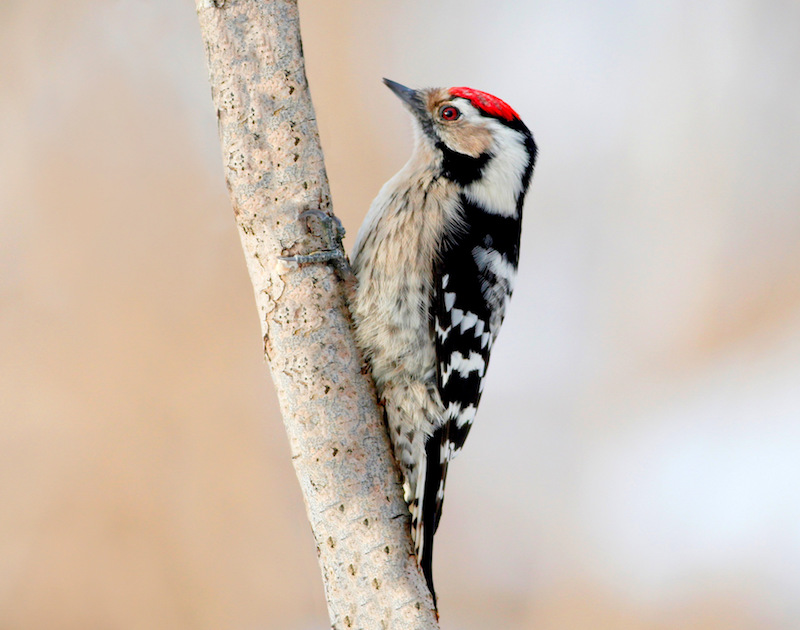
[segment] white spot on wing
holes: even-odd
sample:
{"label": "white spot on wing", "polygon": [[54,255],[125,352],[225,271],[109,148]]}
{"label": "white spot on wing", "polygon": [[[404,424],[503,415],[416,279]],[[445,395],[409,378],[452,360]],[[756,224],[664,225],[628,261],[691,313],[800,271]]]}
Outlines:
{"label": "white spot on wing", "polygon": [[452,372],[452,367],[448,365],[446,366],[442,363],[442,369],[441,378],[443,386],[447,385],[449,379]]}
{"label": "white spot on wing", "polygon": [[450,292],[444,292],[444,301],[446,309],[449,311],[452,309],[454,304],[456,295]]}
{"label": "white spot on wing", "polygon": [[454,443],[447,439],[441,446],[440,455],[440,463],[444,464],[452,459],[453,459],[456,450]]}
{"label": "white spot on wing", "polygon": [[460,428],[467,424],[471,424],[474,420],[476,414],[477,408],[472,404],[462,410],[458,416],[457,421],[457,426]]}
{"label": "white spot on wing", "polygon": [[442,288],[446,288],[448,284],[449,280],[449,274],[445,274],[442,278]]}
{"label": "white spot on wing", "polygon": [[[471,328],[476,325],[479,320],[477,315],[471,312],[466,312],[461,322],[460,331],[462,334]],[[455,325],[455,322],[452,323]]]}
{"label": "white spot on wing", "polygon": [[451,313],[452,323],[453,326],[457,326],[462,320],[464,316],[464,312],[460,309],[454,308]]}
{"label": "white spot on wing", "polygon": [[460,375],[465,378],[472,372],[477,372],[482,379],[484,377],[486,364],[482,356],[476,352],[470,352],[469,356],[465,357],[459,352],[454,352],[451,356],[449,364],[442,370],[442,384],[446,385],[453,371],[457,371]]}
{"label": "white spot on wing", "polygon": [[445,417],[452,419],[456,419],[460,416],[462,412],[460,403],[456,402],[450,402],[445,412]]}
{"label": "white spot on wing", "polygon": [[475,247],[472,252],[474,260],[482,271],[488,271],[497,277],[497,278],[507,282],[509,294],[513,288],[514,281],[516,276],[516,267],[501,253],[494,249],[479,247]]}

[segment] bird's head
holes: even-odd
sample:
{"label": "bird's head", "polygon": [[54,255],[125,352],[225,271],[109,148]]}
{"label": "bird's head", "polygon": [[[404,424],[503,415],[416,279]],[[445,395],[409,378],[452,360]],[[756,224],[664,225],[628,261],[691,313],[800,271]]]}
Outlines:
{"label": "bird's head", "polygon": [[401,99],[413,115],[418,130],[416,152],[425,154],[441,165],[442,175],[463,187],[466,193],[488,210],[500,214],[517,214],[521,209],[521,205],[531,177],[537,150],[531,133],[514,110],[506,103],[493,95],[467,87],[412,89],[385,78],[384,83]]}

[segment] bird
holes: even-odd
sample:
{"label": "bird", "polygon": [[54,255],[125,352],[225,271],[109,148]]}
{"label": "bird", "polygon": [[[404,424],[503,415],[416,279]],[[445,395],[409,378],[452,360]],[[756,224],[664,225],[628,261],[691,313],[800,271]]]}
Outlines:
{"label": "bird", "polygon": [[518,266],[523,205],[536,162],[537,147],[531,132],[508,103],[488,93],[467,87],[412,89],[385,78],[384,82],[412,114],[414,137],[413,153],[404,167],[381,188],[360,228],[350,257],[357,282],[351,304],[357,345],[371,371],[382,407],[395,458],[402,473],[404,496],[411,515],[411,534],[418,562],[436,606],[432,569],[433,537],[439,525],[449,464],[462,448],[472,426],[481,397],[488,361],[511,295]]}

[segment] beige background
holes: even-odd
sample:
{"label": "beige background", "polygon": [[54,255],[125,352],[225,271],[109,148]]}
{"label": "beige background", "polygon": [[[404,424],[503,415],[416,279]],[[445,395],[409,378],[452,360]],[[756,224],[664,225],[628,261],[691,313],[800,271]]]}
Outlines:
{"label": "beige background", "polygon": [[[534,131],[542,150],[526,212],[520,281],[495,353],[474,435],[453,470],[435,559],[444,629],[786,629],[800,627],[800,44],[800,6],[796,2],[741,0],[731,2],[541,1],[534,2],[306,0],[301,4],[307,60],[337,212],[353,237],[373,195],[406,158],[410,147],[407,115],[380,82],[382,75],[412,85],[470,85],[496,93],[514,105]],[[0,629],[313,629],[327,627],[313,546],[261,352],[257,316],[227,198],[193,3],[188,0],[0,0]]]}

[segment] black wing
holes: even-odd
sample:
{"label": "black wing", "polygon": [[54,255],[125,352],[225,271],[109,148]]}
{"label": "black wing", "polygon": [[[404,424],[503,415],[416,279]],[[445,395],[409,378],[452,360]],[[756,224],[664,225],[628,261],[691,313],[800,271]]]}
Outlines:
{"label": "black wing", "polygon": [[492,346],[503,318],[506,303],[511,293],[519,256],[520,218],[488,213],[462,197],[464,225],[444,246],[443,255],[434,274],[435,283],[431,308],[431,323],[436,345],[438,390],[445,409],[445,424],[433,433],[426,446],[425,488],[422,497],[422,512],[424,540],[421,564],[432,592],[431,565],[433,536],[440,521],[448,464],[463,446],[472,425],[481,395]]}

